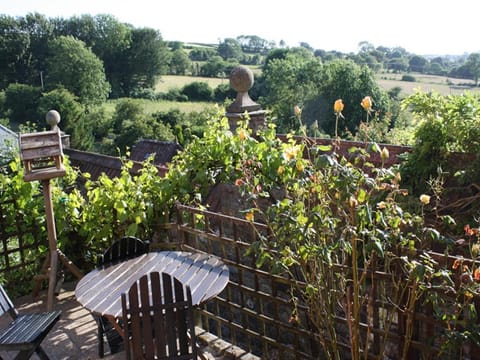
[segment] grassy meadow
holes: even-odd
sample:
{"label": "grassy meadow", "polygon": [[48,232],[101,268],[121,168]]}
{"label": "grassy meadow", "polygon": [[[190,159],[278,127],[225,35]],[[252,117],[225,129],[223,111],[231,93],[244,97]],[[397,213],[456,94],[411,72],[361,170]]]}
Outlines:
{"label": "grassy meadow", "polygon": [[[376,77],[379,84],[386,90],[396,87],[400,87],[402,96],[412,95],[417,89],[425,92],[434,91],[444,95],[455,94],[460,94],[466,91],[480,92],[480,88],[474,88],[466,87],[465,84],[473,84],[473,80],[461,79],[455,79],[439,76],[419,74],[412,74],[416,79],[415,83],[401,80],[403,74],[383,73],[379,73]],[[156,85],[155,92],[167,93],[171,89],[175,88],[179,89],[188,84],[195,81],[206,82],[213,89],[222,84],[229,84],[228,79],[202,77],[163,75]],[[190,112],[194,111],[199,112],[209,106],[213,106],[213,103],[201,102],[156,101],[141,99],[137,99],[146,114],[162,111],[167,111],[171,109],[179,109],[185,112]],[[120,99],[108,101],[105,106],[108,113],[113,113],[116,104]]]}
{"label": "grassy meadow", "polygon": [[[144,99],[135,99],[134,101],[138,102],[142,106],[144,114],[151,114],[157,112],[164,112],[168,111],[172,109],[179,109],[182,111],[187,113],[192,112],[200,112],[206,108],[214,106],[214,103],[202,102],[184,102],[166,101],[164,100],[160,101],[156,101]],[[108,114],[113,114],[116,104],[123,99],[116,99],[114,100],[110,100],[105,103],[104,107]]]}
{"label": "grassy meadow", "polygon": [[[457,79],[440,76],[420,74],[410,74],[416,78],[416,82],[402,81],[403,74],[385,73],[378,73],[376,76],[378,82],[385,90],[389,90],[394,87],[400,87],[402,90],[402,95],[406,96],[414,93],[417,89],[425,92],[436,91],[443,95],[456,94],[460,94],[465,91],[480,92],[480,88],[470,88],[465,84],[473,84],[473,81],[468,79]],[[228,84],[229,80],[225,79],[202,77],[163,75],[156,86],[155,91],[164,93],[173,88],[181,88],[185,85],[194,81],[205,82],[213,89],[221,84]]]}
{"label": "grassy meadow", "polygon": [[171,89],[179,89],[188,84],[194,82],[206,82],[212,89],[216,88],[219,84],[228,84],[230,79],[222,78],[216,78],[200,77],[173,75],[162,75],[160,80],[157,83],[155,89],[156,92],[167,93]]}
{"label": "grassy meadow", "polygon": [[417,90],[425,92],[435,91],[443,95],[460,94],[466,91],[476,92],[480,92],[480,88],[470,87],[464,85],[473,84],[473,81],[468,79],[457,79],[440,76],[420,74],[409,74],[416,78],[416,82],[402,81],[401,79],[404,74],[380,73],[376,75],[379,85],[386,90],[396,87],[400,87],[402,89],[401,94],[405,96],[412,94]]}

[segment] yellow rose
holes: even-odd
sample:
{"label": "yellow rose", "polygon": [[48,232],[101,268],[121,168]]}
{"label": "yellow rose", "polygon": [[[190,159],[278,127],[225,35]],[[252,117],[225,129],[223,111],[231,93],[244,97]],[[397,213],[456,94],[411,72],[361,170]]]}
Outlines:
{"label": "yellow rose", "polygon": [[426,205],[430,203],[430,196],[425,194],[423,194],[420,196],[420,200],[422,204]]}
{"label": "yellow rose", "polygon": [[254,214],[253,212],[250,212],[246,213],[245,217],[247,221],[253,221],[254,219]]}
{"label": "yellow rose", "polygon": [[294,107],[294,110],[295,116],[300,117],[302,113],[302,110],[298,105]]}
{"label": "yellow rose", "polygon": [[286,149],[285,150],[283,154],[285,159],[288,161],[289,161],[295,158],[297,155],[300,149],[299,146],[293,146]]}
{"label": "yellow rose", "polygon": [[370,96],[365,96],[361,102],[361,105],[367,112],[371,110],[372,106],[372,100]]}
{"label": "yellow rose", "polygon": [[380,209],[385,209],[387,205],[386,202],[382,201],[378,203],[377,204],[377,208]]}
{"label": "yellow rose", "polygon": [[342,112],[344,108],[344,105],[342,99],[337,99],[334,104],[334,112],[337,113],[337,114]]}
{"label": "yellow rose", "polygon": [[388,148],[384,147],[381,151],[381,158],[383,162],[387,159],[389,158],[389,152]]}
{"label": "yellow rose", "polygon": [[394,175],[396,176],[392,179],[392,183],[397,185],[399,184],[401,180],[401,176],[400,172],[398,172]]}
{"label": "yellow rose", "polygon": [[472,246],[472,255],[476,257],[477,257],[480,252],[480,244],[476,243],[473,245]]}
{"label": "yellow rose", "polygon": [[240,139],[240,140],[244,141],[247,137],[247,133],[245,129],[241,129],[238,134]]}
{"label": "yellow rose", "polygon": [[355,197],[355,196],[351,195],[349,199],[349,203],[350,207],[354,208],[358,205],[358,201]]}
{"label": "yellow rose", "polygon": [[282,175],[284,172],[284,168],[283,166],[279,166],[277,170],[277,174],[280,175]]}

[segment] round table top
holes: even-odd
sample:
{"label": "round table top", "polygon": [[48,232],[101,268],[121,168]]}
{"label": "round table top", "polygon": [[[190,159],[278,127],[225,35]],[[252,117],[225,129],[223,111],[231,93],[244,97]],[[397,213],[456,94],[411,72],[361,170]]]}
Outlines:
{"label": "round table top", "polygon": [[164,251],[160,252],[152,252],[106,267],[99,267],[85,275],[78,283],[75,290],[77,301],[90,311],[98,315],[107,315],[115,317],[120,317],[122,313],[121,300],[121,294],[128,291],[131,285],[147,273],[155,271],[167,273],[177,278],[184,284],[190,286],[192,297],[192,303],[196,305],[206,302],[220,293],[225,287],[229,280],[229,271],[227,266],[215,256],[205,254],[174,251]]}

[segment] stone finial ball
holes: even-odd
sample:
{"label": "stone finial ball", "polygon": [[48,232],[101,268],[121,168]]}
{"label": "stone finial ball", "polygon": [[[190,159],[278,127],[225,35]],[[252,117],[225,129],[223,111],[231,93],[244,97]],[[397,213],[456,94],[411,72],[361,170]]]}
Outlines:
{"label": "stone finial ball", "polygon": [[253,72],[249,68],[245,66],[238,66],[231,71],[230,78],[230,85],[235,91],[240,92],[246,92],[253,86],[254,80]]}
{"label": "stone finial ball", "polygon": [[46,117],[46,122],[52,127],[56,126],[61,121],[61,117],[58,111],[54,110],[51,110],[47,112]]}

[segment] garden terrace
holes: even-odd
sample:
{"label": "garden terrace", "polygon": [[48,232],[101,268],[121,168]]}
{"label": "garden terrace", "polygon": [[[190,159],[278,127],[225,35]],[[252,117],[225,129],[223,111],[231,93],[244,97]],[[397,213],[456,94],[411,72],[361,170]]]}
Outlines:
{"label": "garden terrace", "polygon": [[[473,271],[476,267],[475,261],[468,259],[468,252],[461,251],[455,257],[430,250],[422,251],[400,246],[393,249],[396,260],[388,264],[374,258],[367,264],[358,263],[355,271],[368,279],[358,294],[361,301],[359,322],[354,324],[347,313],[348,307],[336,306],[332,313],[336,335],[335,340],[323,330],[319,332],[309,318],[309,309],[312,305],[301,300],[306,284],[300,269],[293,267],[291,273],[275,273],[259,262],[259,254],[249,250],[262,239],[274,240],[267,224],[253,223],[245,219],[178,204],[173,222],[167,223],[157,229],[159,233],[151,243],[152,249],[178,249],[216,255],[229,267],[231,276],[227,288],[215,299],[199,308],[199,326],[208,334],[236,346],[246,352],[262,358],[281,359],[316,359],[323,356],[322,342],[335,342],[344,358],[349,356],[351,341],[349,334],[353,325],[357,327],[362,351],[368,350],[368,358],[375,359],[381,356],[396,358],[403,354],[409,358],[449,358],[452,354],[441,347],[452,333],[447,330],[448,324],[452,326],[454,335],[459,336],[471,326],[476,326],[477,321],[472,312],[458,311],[458,304],[468,305],[468,299],[453,290],[462,286],[463,281],[467,281],[465,267]],[[15,230],[2,226],[1,268],[9,292],[19,291],[18,284],[7,281],[14,272],[26,272],[24,279],[32,278],[32,253],[41,254],[38,250],[45,244],[40,228],[27,228],[22,223],[22,218],[18,217]],[[409,291],[417,286],[408,275],[399,259],[408,258],[412,264],[426,258],[441,269],[454,269],[451,283],[431,283],[430,292],[419,293],[419,300],[409,303]],[[474,342],[463,339],[460,348],[456,348],[455,354],[478,360],[478,349]],[[345,274],[349,280],[354,271],[352,258],[332,265],[331,274]],[[3,220],[24,210],[15,201],[3,201],[0,207]],[[442,305],[436,308],[424,300],[433,293]],[[442,315],[452,318],[447,322],[438,317]],[[232,200],[218,194],[225,203]],[[77,157],[88,162],[91,157]],[[28,281],[23,284],[24,290],[29,288]],[[470,304],[476,311],[477,301]]]}

